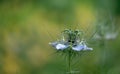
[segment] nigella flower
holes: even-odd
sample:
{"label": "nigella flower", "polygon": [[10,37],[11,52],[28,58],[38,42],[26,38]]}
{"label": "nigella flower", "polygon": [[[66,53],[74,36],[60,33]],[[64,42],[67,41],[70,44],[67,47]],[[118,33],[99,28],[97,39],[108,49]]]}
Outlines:
{"label": "nigella flower", "polygon": [[[101,19],[101,22],[98,22],[98,24],[96,24],[96,27],[97,31],[93,38],[97,40],[112,40],[116,39],[119,33],[119,29],[120,28],[116,27],[115,20],[112,18],[110,16],[108,20],[108,18],[106,19]],[[105,16],[104,18],[106,18]]]}
{"label": "nigella flower", "polygon": [[116,28],[115,30],[115,25],[113,24],[103,24],[101,25],[97,25],[98,32],[95,34],[93,38],[97,40],[103,40],[101,39],[109,40],[113,40],[117,38],[118,34],[118,32]]}
{"label": "nigella flower", "polygon": [[77,30],[73,31],[69,29],[65,30],[62,32],[62,34],[63,36],[61,40],[54,42],[48,44],[52,45],[55,49],[60,50],[66,50],[70,48],[71,50],[76,51],[81,51],[84,50],[82,51],[87,50],[93,50],[93,49],[88,47],[85,42],[85,41],[80,39],[80,35],[82,35],[81,32],[82,31]]}
{"label": "nigella flower", "polygon": [[68,61],[67,65],[68,63],[68,72],[67,73],[71,74],[75,73],[79,73],[79,71],[73,71],[71,66],[73,65],[71,64],[74,56],[75,57],[82,55],[80,54],[83,54],[79,51],[82,51],[93,50],[93,49],[87,46],[86,42],[82,37],[82,31],[76,30],[67,29],[63,31],[61,35],[62,35],[62,38],[59,40],[54,42],[48,43],[51,45],[59,52],[62,52],[62,56],[64,52],[66,57],[66,58]]}
{"label": "nigella flower", "polygon": [[103,36],[98,35],[100,34],[95,34],[94,39],[98,39],[99,40],[103,38],[107,40],[115,40],[113,39],[117,38],[118,34],[118,32],[114,32],[116,33],[107,33]]}

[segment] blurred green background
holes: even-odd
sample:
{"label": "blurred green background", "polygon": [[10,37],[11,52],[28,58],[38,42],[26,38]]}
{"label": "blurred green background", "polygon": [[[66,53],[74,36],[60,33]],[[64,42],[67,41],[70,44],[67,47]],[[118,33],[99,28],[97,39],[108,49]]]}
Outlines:
{"label": "blurred green background", "polygon": [[[73,29],[77,28],[81,30],[86,31],[87,29],[86,37],[89,38],[91,34],[92,35],[96,28],[95,29],[95,24],[97,24],[101,23],[100,18],[103,22],[111,18],[110,17],[114,18],[116,24],[115,25],[117,31],[119,29],[120,19],[120,0],[0,0],[0,74],[65,74],[66,72],[66,66],[67,66],[64,58],[63,57],[56,54],[52,54],[56,51],[47,43],[54,41],[60,37],[60,32],[65,29],[67,28],[71,28]],[[73,65],[73,70],[77,70],[80,71],[80,74],[120,74],[120,47],[119,43],[120,39],[119,35],[113,40],[104,40],[98,41],[96,40],[90,43],[94,50],[81,56],[76,58],[78,60],[76,65],[74,67]],[[99,43],[103,43],[103,45],[101,44]],[[111,23],[111,21],[108,22]],[[105,41],[105,46],[104,44]]]}

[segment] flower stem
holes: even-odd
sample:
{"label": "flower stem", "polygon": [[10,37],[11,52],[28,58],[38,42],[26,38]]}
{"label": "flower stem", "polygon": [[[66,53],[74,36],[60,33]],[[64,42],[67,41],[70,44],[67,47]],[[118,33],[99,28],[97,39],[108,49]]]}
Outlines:
{"label": "flower stem", "polygon": [[71,50],[69,50],[68,57],[68,70],[69,74],[73,74],[71,72]]}

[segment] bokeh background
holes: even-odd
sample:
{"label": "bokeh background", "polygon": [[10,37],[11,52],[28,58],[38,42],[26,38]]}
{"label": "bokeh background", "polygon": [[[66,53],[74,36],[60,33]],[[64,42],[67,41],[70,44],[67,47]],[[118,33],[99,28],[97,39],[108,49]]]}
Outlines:
{"label": "bokeh background", "polygon": [[[65,60],[62,56],[56,54],[54,49],[48,43],[56,40],[60,38],[60,34],[63,29],[69,28],[73,29],[77,28],[83,31],[85,31],[85,34],[87,39],[92,38],[90,42],[91,43],[88,43],[94,50],[88,53],[88,52],[81,56],[76,58],[77,62],[77,64],[73,66],[73,70],[77,70],[80,71],[80,74],[120,74],[120,37],[119,33],[120,15],[120,0],[0,0],[0,74],[66,74],[66,65],[67,67]],[[110,39],[92,40],[93,38],[90,36],[94,34],[94,32],[100,27],[96,28],[97,23],[102,25],[101,22],[107,22],[107,24],[112,24],[110,23],[114,22],[115,29],[114,30],[118,32],[118,36],[113,39]]]}

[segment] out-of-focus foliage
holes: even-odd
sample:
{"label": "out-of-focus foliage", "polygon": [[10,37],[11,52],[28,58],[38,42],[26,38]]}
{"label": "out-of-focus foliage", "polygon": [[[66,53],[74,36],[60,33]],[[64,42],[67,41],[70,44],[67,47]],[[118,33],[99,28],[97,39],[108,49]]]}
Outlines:
{"label": "out-of-focus foliage", "polygon": [[[118,0],[65,0],[0,0],[0,74],[65,74],[66,70],[66,66],[65,59],[61,56],[58,55],[54,53],[54,49],[50,47],[48,43],[58,38],[58,40],[60,35],[59,35],[62,30],[66,28],[70,28],[74,29],[77,28],[84,31],[86,35],[85,34],[85,38],[89,39],[95,31],[96,29],[96,25],[100,23],[99,22],[108,20],[111,15],[114,19],[116,30],[117,31],[119,31],[120,17],[120,1]],[[93,46],[94,50],[90,53],[86,53],[80,57],[74,59],[79,60],[75,66],[74,65],[72,69],[79,70],[81,74],[120,74],[120,58],[119,60],[120,54],[119,55],[120,50],[119,41],[120,41],[120,37],[119,35],[113,40],[105,40],[103,39],[99,41],[100,40],[93,40],[93,42],[87,43],[92,46]],[[112,21],[108,21],[109,24]]]}

